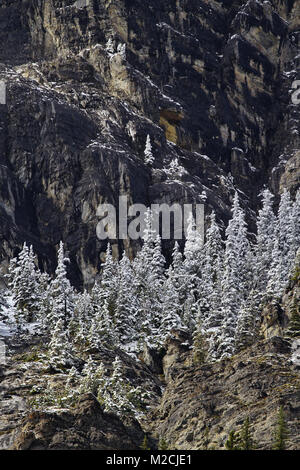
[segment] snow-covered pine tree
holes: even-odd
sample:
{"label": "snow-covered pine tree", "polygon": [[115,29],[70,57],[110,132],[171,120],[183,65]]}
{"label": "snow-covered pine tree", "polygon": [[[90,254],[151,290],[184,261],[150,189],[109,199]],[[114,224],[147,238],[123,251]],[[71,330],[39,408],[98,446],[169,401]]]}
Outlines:
{"label": "snow-covered pine tree", "polygon": [[295,259],[296,253],[293,235],[294,233],[294,227],[296,223],[299,223],[299,221],[295,221],[293,215],[294,215],[293,206],[290,196],[290,193],[286,190],[284,190],[281,196],[278,213],[278,239],[281,261],[280,259],[281,269],[282,293],[288,281],[291,269],[293,265]]}
{"label": "snow-covered pine tree", "polygon": [[186,274],[190,277],[190,285],[196,286],[196,278],[201,276],[201,269],[203,261],[203,247],[204,241],[201,232],[197,229],[195,221],[191,213],[188,222],[187,233],[184,251],[184,262]]}
{"label": "snow-covered pine tree", "polygon": [[161,243],[160,238],[152,226],[152,213],[150,209],[146,212],[145,221],[145,229],[143,235],[144,244],[142,248],[135,258],[133,265],[136,283],[136,289],[139,301],[139,312],[141,324],[141,332],[149,344],[154,345],[161,340],[158,336],[158,330],[160,326],[162,317],[162,290],[164,279],[164,271],[165,259],[161,251]]}
{"label": "snow-covered pine tree", "polygon": [[190,289],[187,293],[183,306],[182,311],[182,322],[185,328],[186,327],[191,332],[193,332],[196,326],[197,317],[199,313],[199,300],[196,299],[195,293],[196,289]]}
{"label": "snow-covered pine tree", "polygon": [[8,280],[8,285],[9,289],[6,294],[5,299],[5,303],[10,306],[10,310],[12,311],[13,317],[13,321],[15,321],[19,330],[20,330],[27,320],[27,314],[24,315],[23,310],[18,310],[16,297],[17,295],[18,285],[19,279],[21,282],[21,273],[22,271],[19,266],[18,258],[11,258],[8,268],[8,274],[5,276]]}
{"label": "snow-covered pine tree", "polygon": [[154,242],[152,262],[151,261],[150,281],[152,276],[155,280],[159,280],[161,285],[163,284],[163,279],[166,261],[162,253],[161,240],[160,235],[157,235]]}
{"label": "snow-covered pine tree", "polygon": [[204,241],[202,238],[201,233],[197,230],[195,220],[191,213],[188,222],[187,232],[184,252],[184,266],[186,274],[189,279],[188,283],[190,288],[196,288],[198,280],[201,276],[202,259],[203,251],[203,245]]}
{"label": "snow-covered pine tree", "polygon": [[87,338],[88,343],[91,348],[100,349],[100,347],[113,348],[119,345],[119,339],[116,332],[114,323],[109,311],[107,300],[105,300],[101,308],[97,308],[94,315],[92,319],[91,326]]}
{"label": "snow-covered pine tree", "polygon": [[83,345],[87,343],[87,339],[94,315],[94,309],[92,301],[90,294],[86,290],[82,293],[78,293],[75,298],[74,307],[74,314],[70,322],[69,329],[71,334],[74,339],[75,343],[79,345]]}
{"label": "snow-covered pine tree", "polygon": [[173,276],[174,272],[171,265],[167,271],[166,279],[162,288],[163,295],[162,298],[162,316],[159,331],[159,336],[163,344],[170,335],[170,334],[173,329],[183,328],[183,324],[181,318],[182,313],[182,309],[180,303],[178,291],[175,286],[175,284]]}
{"label": "snow-covered pine tree", "polygon": [[73,365],[69,371],[67,380],[66,385],[66,387],[68,391],[72,391],[76,385],[77,385],[80,380],[81,375],[79,373],[77,369],[76,369]]}
{"label": "snow-covered pine tree", "polygon": [[164,293],[163,289],[165,276],[165,265],[166,261],[162,253],[161,240],[160,236],[157,235],[154,242],[153,251],[150,267],[148,279],[149,284],[148,287],[148,291],[152,300],[153,304],[152,315],[152,321],[155,327],[159,328],[162,321],[163,315],[162,305]]}
{"label": "snow-covered pine tree", "polygon": [[117,47],[117,53],[121,56],[123,60],[126,60],[126,43],[119,43]]}
{"label": "snow-covered pine tree", "polygon": [[81,378],[81,376],[77,370],[73,365],[69,371],[66,383],[66,401],[70,403],[74,403],[74,402],[78,397],[80,393],[79,392],[79,386]]}
{"label": "snow-covered pine tree", "polygon": [[[79,381],[78,393],[80,394],[91,393],[97,397],[99,388],[106,391],[107,383],[107,379],[105,376],[105,368],[102,362],[97,366],[97,363],[93,361],[92,357],[90,355],[83,369]],[[105,404],[101,401],[100,402],[101,404]]]}
{"label": "snow-covered pine tree", "polygon": [[292,257],[294,254],[294,259],[297,255],[297,253],[300,247],[300,189],[299,189],[296,194],[295,200],[293,204],[292,213],[292,224],[293,228],[292,239],[292,245],[291,249]]}
{"label": "snow-covered pine tree", "polygon": [[206,233],[206,241],[203,248],[201,282],[201,291],[199,294],[199,304],[201,312],[201,320],[205,330],[209,330],[220,326],[222,317],[221,315],[220,308],[222,292],[222,285],[224,258],[224,248],[220,229],[216,221],[215,213],[213,211],[210,216],[210,225]]}
{"label": "snow-covered pine tree", "polygon": [[128,351],[135,351],[136,349],[135,343],[138,341],[138,334],[140,327],[138,323],[139,304],[139,300],[136,293],[135,281],[135,277],[131,262],[130,261],[125,252],[124,252],[121,260],[119,264],[119,275],[118,279],[119,283],[118,292],[116,303],[116,310],[114,320],[115,330],[120,344],[125,345],[128,349]]}
{"label": "snow-covered pine tree", "polygon": [[222,333],[219,348],[219,354],[221,358],[230,356],[234,353],[235,341],[235,333],[238,313],[241,301],[241,297],[238,286],[239,280],[239,275],[237,255],[237,240],[239,223],[238,222],[239,211],[240,209],[237,193],[235,196],[233,210],[233,216],[228,225],[226,232],[225,254],[224,261],[224,274],[222,286]]}
{"label": "snow-covered pine tree", "polygon": [[218,350],[218,354],[220,358],[230,357],[235,351],[235,336],[239,312],[241,307],[247,298],[249,286],[249,272],[251,272],[249,261],[250,245],[247,236],[247,231],[244,212],[240,206],[237,191],[234,197],[232,212],[232,218],[229,222],[226,232],[225,252],[224,261],[224,274],[222,282],[222,332]]}
{"label": "snow-covered pine tree", "polygon": [[91,288],[90,295],[92,304],[94,312],[94,315],[97,315],[98,311],[101,311],[102,305],[105,300],[105,299],[102,298],[102,292],[100,282],[97,280],[95,280],[95,282],[92,289]]}
{"label": "snow-covered pine tree", "polygon": [[257,220],[257,232],[256,243],[254,249],[255,260],[254,267],[254,288],[256,292],[253,292],[253,295],[257,296],[258,305],[261,301],[268,281],[268,273],[270,269],[272,260],[272,254],[276,237],[277,223],[273,208],[273,199],[274,197],[270,191],[267,189],[262,192],[262,208],[259,210]]}
{"label": "snow-covered pine tree", "polygon": [[114,413],[120,416],[129,415],[138,415],[138,408],[141,404],[142,400],[142,394],[139,387],[136,388],[130,385],[129,381],[123,376],[123,363],[117,355],[113,363],[113,372],[111,377],[105,379],[98,389],[98,401],[105,406],[105,411]]}
{"label": "snow-covered pine tree", "polygon": [[[153,330],[153,336],[155,339],[155,331],[158,331],[162,321],[164,313],[162,307],[164,293],[163,288],[165,276],[165,259],[162,253],[161,244],[161,240],[159,235],[157,235],[154,241],[152,258],[151,259],[150,268],[148,274],[148,285],[146,290],[152,303],[151,312],[151,326]],[[161,344],[161,339],[158,334],[155,340],[156,344]]]}
{"label": "snow-covered pine tree", "polygon": [[278,237],[276,237],[273,248],[270,268],[268,272],[268,282],[266,288],[265,297],[269,299],[276,301],[281,297],[282,291],[282,280],[281,273],[283,260],[281,256],[281,252],[279,246],[279,242]]}
{"label": "snow-covered pine tree", "polygon": [[127,405],[125,410],[124,407],[124,395],[126,394],[125,387],[125,382],[122,375],[122,363],[119,357],[116,355],[113,365],[113,371],[111,377],[107,377],[105,382],[98,388],[98,392],[97,396],[98,400],[104,407],[106,412],[113,412],[120,415],[120,412],[127,411]]}
{"label": "snow-covered pine tree", "polygon": [[259,327],[258,323],[260,310],[257,304],[256,297],[254,293],[250,292],[248,299],[244,301],[240,310],[238,318],[237,323],[235,334],[235,350],[239,351],[253,344],[257,340],[258,336],[258,331]]}
{"label": "snow-covered pine tree", "polygon": [[110,54],[114,54],[115,50],[115,47],[113,39],[110,37],[107,42],[105,47],[106,51]]}
{"label": "snow-covered pine tree", "polygon": [[172,255],[172,276],[174,287],[177,291],[180,303],[182,306],[186,298],[187,288],[187,284],[186,273],[184,264],[183,260],[183,256],[180,250],[178,242],[176,240],[174,247]]}
{"label": "snow-covered pine tree", "polygon": [[96,365],[91,356],[89,356],[89,357],[83,368],[82,373],[82,377],[81,375],[79,390],[80,394],[84,394],[85,393],[90,392],[95,395],[97,392],[98,385],[96,376],[95,371],[96,373]]}
{"label": "snow-covered pine tree", "polygon": [[92,356],[89,356],[88,360],[85,365],[82,372],[82,376],[80,381],[80,385],[79,389],[80,393],[84,393],[89,392],[96,396],[100,386],[102,388],[105,381],[105,368],[102,362],[98,365],[93,361]]}
{"label": "snow-covered pine tree", "polygon": [[150,208],[145,212],[144,229],[142,237],[143,241],[143,245],[141,249],[137,254],[134,260],[134,267],[138,281],[142,284],[144,284],[144,280],[148,275],[149,267],[151,263],[153,252],[154,243],[156,238],[157,234],[153,227],[153,215]]}
{"label": "snow-covered pine tree", "polygon": [[173,180],[180,179],[187,173],[184,167],[179,164],[178,158],[174,158],[171,162],[167,171],[169,179]]}
{"label": "snow-covered pine tree", "polygon": [[224,245],[222,240],[220,228],[216,222],[215,212],[212,212],[210,216],[210,225],[206,233],[206,240],[203,248],[201,281],[199,285],[198,301],[199,317],[197,324],[201,323],[201,331],[207,348],[206,353],[211,360],[215,359],[216,351],[218,346],[218,342],[221,334],[222,316],[221,306],[222,296],[222,284],[224,265]]}
{"label": "snow-covered pine tree", "polygon": [[196,224],[192,214],[190,214],[184,251],[184,267],[186,279],[186,294],[183,308],[184,312],[183,316],[185,324],[192,328],[195,326],[196,320],[195,316],[198,312],[199,306],[198,302],[201,282],[201,278],[203,259],[203,245],[204,241],[202,235],[199,230],[197,230]]}
{"label": "snow-covered pine tree", "polygon": [[108,243],[106,251],[106,255],[105,260],[102,267],[101,274],[101,279],[100,284],[96,283],[94,287],[92,296],[94,301],[98,304],[99,308],[102,308],[106,300],[108,306],[109,312],[112,318],[114,316],[116,307],[116,302],[118,290],[118,278],[119,274],[118,269],[118,262],[114,260],[110,244]]}
{"label": "snow-covered pine tree", "polygon": [[54,328],[52,331],[51,339],[49,345],[49,361],[51,366],[55,369],[63,369],[67,367],[71,367],[73,365],[72,356],[72,345],[69,336],[68,331],[62,318],[59,318],[56,323]]}
{"label": "snow-covered pine tree", "polygon": [[150,135],[148,134],[146,139],[146,143],[144,153],[144,160],[147,165],[152,166],[154,162],[154,157],[153,155],[151,142]]}
{"label": "snow-covered pine tree", "polygon": [[66,264],[71,261],[65,257],[63,242],[60,242],[58,253],[57,267],[55,272],[55,276],[50,285],[50,293],[52,300],[52,307],[48,317],[48,324],[50,328],[57,324],[58,320],[62,320],[66,327],[73,314],[74,308],[74,291],[67,276]]}
{"label": "snow-covered pine tree", "polygon": [[[166,331],[166,324],[167,325],[171,325],[171,329],[177,326],[179,328],[186,327],[191,328],[190,309],[190,305],[185,304],[187,297],[187,285],[186,274],[182,255],[180,251],[178,242],[176,241],[174,246],[172,258],[172,263],[167,270],[162,291],[162,304],[163,302],[162,310],[163,314],[161,327]],[[187,316],[185,319],[185,310],[184,306],[189,307],[186,309]],[[192,312],[192,320],[195,317]],[[167,330],[171,330],[169,326],[167,328]],[[195,301],[194,296],[193,298],[193,304]]]}
{"label": "snow-covered pine tree", "polygon": [[51,279],[48,273],[44,272],[39,275],[38,289],[38,293],[37,297],[39,302],[37,319],[39,320],[41,326],[41,330],[47,330],[47,318],[51,311],[52,305],[51,291],[50,290]]}
{"label": "snow-covered pine tree", "polygon": [[275,301],[279,299],[283,293],[289,280],[295,259],[296,254],[295,227],[299,222],[294,219],[295,211],[288,191],[285,189],[281,196],[278,213],[277,222],[276,238],[274,243],[269,272],[268,270],[267,296],[273,298]]}
{"label": "snow-covered pine tree", "polygon": [[41,274],[38,270],[35,263],[35,258],[32,246],[29,248],[25,242],[23,247],[17,258],[11,260],[9,268],[8,281],[9,287],[13,298],[17,316],[16,320],[20,324],[32,321],[34,317],[36,317],[39,311],[40,295],[39,282],[39,278]]}
{"label": "snow-covered pine tree", "polygon": [[2,320],[5,319],[5,323],[8,328],[13,328],[17,327],[18,333],[22,331],[24,317],[18,318],[18,312],[15,305],[15,301],[13,295],[9,289],[5,291],[0,293],[0,317]]}

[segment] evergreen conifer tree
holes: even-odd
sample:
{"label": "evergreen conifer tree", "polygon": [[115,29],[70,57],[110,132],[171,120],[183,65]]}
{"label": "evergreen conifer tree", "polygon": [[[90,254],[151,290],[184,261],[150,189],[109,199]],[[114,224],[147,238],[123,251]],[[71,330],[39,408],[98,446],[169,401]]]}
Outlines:
{"label": "evergreen conifer tree", "polygon": [[50,329],[56,324],[58,320],[62,320],[65,326],[67,326],[73,314],[74,308],[74,298],[75,296],[74,291],[67,277],[66,264],[71,261],[65,257],[63,242],[60,242],[58,253],[57,267],[55,273],[55,277],[52,281],[50,287],[50,293],[52,300],[52,307],[48,317],[48,322]]}
{"label": "evergreen conifer tree", "polygon": [[10,290],[12,294],[16,310],[17,320],[19,324],[32,321],[39,314],[40,298],[39,278],[41,274],[36,267],[35,262],[35,258],[32,246],[28,247],[26,243],[24,243],[23,248],[16,259],[11,260],[9,268],[8,281]]}
{"label": "evergreen conifer tree", "polygon": [[222,332],[219,347],[219,358],[230,357],[235,351],[235,337],[238,318],[241,307],[247,298],[250,283],[249,274],[251,270],[249,263],[250,246],[247,237],[247,232],[245,220],[245,215],[239,204],[239,199],[236,192],[234,199],[232,211],[233,215],[226,230],[226,235],[224,265],[225,266],[222,287]]}
{"label": "evergreen conifer tree", "polygon": [[196,320],[195,316],[198,311],[198,306],[199,294],[201,287],[201,274],[203,263],[203,239],[202,235],[196,226],[194,218],[191,213],[188,222],[187,234],[184,252],[184,267],[186,275],[186,296],[183,309],[184,313],[183,317],[186,325],[193,329],[195,326]]}
{"label": "evergreen conifer tree", "polygon": [[295,200],[293,205],[292,214],[292,218],[293,222],[292,223],[293,227],[292,240],[293,240],[292,245],[292,253],[296,254],[300,247],[300,189],[299,189],[296,194]]}
{"label": "evergreen conifer tree", "polygon": [[62,319],[58,319],[52,332],[51,339],[49,345],[49,361],[51,366],[55,369],[62,369],[72,366],[72,346],[69,337],[68,332],[65,328],[65,325]]}
{"label": "evergreen conifer tree", "polygon": [[146,164],[150,166],[152,166],[154,162],[154,158],[152,150],[151,140],[149,135],[147,135],[146,144],[144,154],[144,159]]}
{"label": "evergreen conifer tree", "polygon": [[186,298],[187,290],[187,285],[186,272],[183,260],[183,256],[180,250],[178,242],[176,240],[172,254],[172,274],[173,284],[178,294],[180,305],[184,305],[183,304]]}
{"label": "evergreen conifer tree", "polygon": [[169,446],[167,441],[163,438],[161,438],[159,442],[158,449],[159,450],[163,451],[168,450],[169,450]]}
{"label": "evergreen conifer tree", "polygon": [[98,349],[102,346],[109,348],[116,348],[119,344],[119,339],[117,335],[116,328],[110,313],[107,300],[105,300],[103,306],[97,309],[92,319],[91,325],[88,334],[87,338],[89,345],[93,348]]}
{"label": "evergreen conifer tree", "polygon": [[163,298],[164,270],[165,260],[162,254],[160,237],[153,228],[153,217],[150,209],[146,212],[145,221],[145,229],[143,235],[143,244],[142,248],[135,258],[133,265],[135,276],[135,285],[139,303],[139,314],[141,327],[140,330],[144,339],[150,346],[154,346],[160,344],[160,340],[158,333],[162,320],[163,313],[162,310]]}
{"label": "evergreen conifer tree", "polygon": [[276,235],[277,225],[277,221],[273,209],[273,199],[274,197],[270,191],[267,189],[262,192],[262,209],[259,211],[257,219],[257,233],[255,249],[255,263],[254,267],[255,273],[254,277],[255,285],[254,287],[259,297],[258,301],[259,305],[265,291],[266,284],[268,281],[268,273],[271,267],[272,257]]}
{"label": "evergreen conifer tree", "polygon": [[278,238],[276,238],[274,244],[272,252],[272,256],[270,268],[268,272],[268,281],[266,289],[266,294],[265,294],[267,298],[272,298],[276,299],[280,298],[282,292],[281,269],[282,265],[282,261],[283,261],[281,257],[279,243]]}
{"label": "evergreen conifer tree", "polygon": [[219,226],[217,225],[214,212],[211,213],[210,220],[210,226],[206,234],[206,241],[203,250],[203,259],[201,280],[199,298],[199,304],[201,315],[202,326],[208,341],[208,355],[212,358],[218,336],[220,336],[221,332],[222,314],[221,310],[222,290],[222,281],[224,265],[224,249]]}
{"label": "evergreen conifer tree", "polygon": [[178,291],[175,286],[175,282],[173,278],[174,271],[173,271],[172,267],[169,267],[165,281],[162,287],[163,296],[162,297],[162,316],[160,324],[159,333],[162,343],[167,339],[173,329],[183,328],[183,325],[181,319],[181,309]]}
{"label": "evergreen conifer tree", "polygon": [[91,356],[89,356],[87,362],[86,362],[82,371],[82,377],[81,377],[79,390],[81,394],[85,393],[90,392],[95,395],[97,393],[98,387],[98,381],[96,375],[96,365]]}
{"label": "evergreen conifer tree", "polygon": [[276,427],[276,429],[274,433],[274,440],[273,449],[276,450],[285,450],[286,448],[287,441],[288,435],[288,431],[285,418],[283,406],[280,406],[278,413]]}
{"label": "evergreen conifer tree", "polygon": [[287,284],[289,277],[295,258],[296,254],[293,233],[294,235],[294,228],[295,222],[293,218],[293,207],[289,192],[286,189],[281,196],[278,214],[278,240],[280,259],[279,258],[280,272],[281,294],[283,291]]}
{"label": "evergreen conifer tree", "polygon": [[260,311],[257,305],[256,299],[254,294],[250,291],[249,298],[243,303],[239,313],[235,334],[235,350],[239,351],[253,344],[258,336],[258,327],[259,313]]}
{"label": "evergreen conifer tree", "polygon": [[113,372],[111,377],[107,381],[105,389],[101,395],[101,399],[105,406],[105,410],[109,412],[113,412],[119,415],[130,415],[135,414],[135,407],[128,397],[129,392],[133,393],[132,392],[132,388],[129,384],[127,380],[123,376],[123,367],[122,362],[117,355],[113,363]]}
{"label": "evergreen conifer tree", "polygon": [[140,448],[145,451],[147,450],[151,450],[150,449],[148,442],[148,439],[146,435],[145,435],[142,443]]}
{"label": "evergreen conifer tree", "polygon": [[126,344],[133,343],[138,339],[137,337],[139,329],[138,321],[139,307],[139,300],[136,294],[136,290],[134,272],[130,261],[124,251],[120,264],[119,262],[119,284],[116,302],[116,309],[114,322],[117,335],[121,344]]}
{"label": "evergreen conifer tree", "polygon": [[251,427],[249,417],[247,417],[244,422],[240,433],[240,449],[243,450],[253,450],[255,446],[254,443],[252,436]]}
{"label": "evergreen conifer tree", "polygon": [[118,263],[113,258],[110,244],[107,245],[105,261],[102,266],[101,279],[100,285],[96,284],[94,291],[94,298],[97,296],[98,307],[101,308],[106,300],[111,317],[113,317],[115,313],[116,305],[116,301],[118,289],[118,277],[119,273],[118,268]]}
{"label": "evergreen conifer tree", "polygon": [[184,174],[187,173],[184,167],[179,164],[178,158],[174,158],[171,162],[167,171],[169,178],[174,180],[179,179],[181,179]]}
{"label": "evergreen conifer tree", "polygon": [[226,441],[225,446],[226,450],[240,450],[239,443],[239,437],[238,433],[234,430],[231,430],[229,434],[228,440]]}
{"label": "evergreen conifer tree", "polygon": [[72,334],[76,343],[81,344],[85,344],[87,341],[88,334],[91,327],[92,320],[94,316],[94,310],[91,297],[87,291],[84,291],[81,295],[81,293],[77,294],[75,299],[74,306],[74,315],[69,326],[70,332],[73,328]]}

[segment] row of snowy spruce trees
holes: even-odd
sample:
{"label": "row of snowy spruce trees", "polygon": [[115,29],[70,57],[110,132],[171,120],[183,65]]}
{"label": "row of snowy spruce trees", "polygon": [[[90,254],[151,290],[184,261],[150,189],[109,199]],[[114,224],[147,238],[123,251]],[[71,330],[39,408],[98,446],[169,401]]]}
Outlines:
{"label": "row of snowy spruce trees", "polygon": [[213,212],[211,216],[204,243],[191,220],[189,227],[183,255],[175,242],[172,264],[167,268],[161,249],[161,240],[151,228],[151,211],[147,213],[143,247],[132,262],[124,253],[120,262],[113,259],[109,244],[100,282],[96,282],[91,292],[76,292],[67,278],[67,265],[69,261],[65,256],[63,242],[59,246],[57,268],[53,279],[39,271],[33,249],[25,244],[18,257],[11,261],[8,275],[9,295],[12,300],[14,314],[20,329],[30,322],[37,321],[44,332],[51,334],[50,346],[52,360],[66,365],[74,350],[80,351],[87,347],[96,348],[103,346],[109,348],[120,348],[132,353],[138,353],[146,342],[150,347],[161,348],[174,328],[188,329],[193,335],[195,356],[202,360],[216,360],[228,357],[257,339],[261,311],[265,302],[280,299],[295,268],[296,255],[300,242],[300,190],[293,202],[288,192],[283,192],[277,215],[273,209],[273,196],[268,189],[262,193],[262,207],[257,216],[257,233],[254,243],[250,242],[244,213],[236,193],[233,200],[232,215],[223,240]]}

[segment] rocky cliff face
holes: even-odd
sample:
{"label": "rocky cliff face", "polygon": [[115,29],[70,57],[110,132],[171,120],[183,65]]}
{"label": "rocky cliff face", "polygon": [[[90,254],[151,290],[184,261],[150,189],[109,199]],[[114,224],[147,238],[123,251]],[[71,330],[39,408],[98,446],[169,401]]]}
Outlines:
{"label": "rocky cliff face", "polygon": [[293,363],[290,343],[277,336],[260,343],[227,361],[195,367],[191,367],[189,355],[181,356],[181,361],[176,361],[168,371],[168,384],[159,406],[151,417],[151,427],[154,433],[163,436],[170,444],[171,448],[201,450],[225,449],[225,444],[231,430],[240,431],[246,417],[250,419],[256,449],[272,449],[279,407],[284,405],[286,421],[289,431],[288,449],[299,449],[299,365]]}
{"label": "rocky cliff face", "polygon": [[[56,247],[61,239],[65,241],[72,262],[70,274],[75,285],[91,284],[99,268],[104,245],[96,236],[96,208],[101,201],[117,204],[119,195],[128,195],[130,201],[148,205],[155,202],[207,202],[207,211],[213,206],[220,219],[227,220],[233,186],[241,190],[245,204],[252,210],[257,206],[257,191],[266,183],[276,192],[287,186],[293,193],[299,184],[299,125],[296,105],[292,103],[289,91],[297,77],[300,6],[297,0],[277,0],[272,2],[244,1],[151,0],[146,4],[138,0],[30,0],[2,0],[0,8],[0,79],[7,85],[7,103],[0,105],[0,256],[4,270],[7,259],[24,240],[34,244],[42,265],[52,272]],[[176,156],[186,171],[181,182],[170,179],[164,170]],[[146,167],[142,159],[147,133],[151,136],[155,160],[152,170]],[[125,247],[131,255],[137,249],[136,243],[114,241],[113,246],[116,255]],[[207,199],[200,198],[205,190]]]}
{"label": "rocky cliff face", "polygon": [[75,410],[56,413],[33,412],[23,421],[21,430],[13,444],[12,450],[110,450],[114,449],[123,450],[138,450],[143,439],[143,432],[136,420],[129,420],[125,425],[117,416],[104,413],[96,399],[92,395],[82,396]]}
{"label": "rocky cliff face", "polygon": [[[6,364],[0,364],[0,449],[31,450],[62,449],[79,449],[96,450],[117,449],[122,450],[139,449],[143,441],[145,431],[135,418],[125,415],[120,417],[112,413],[105,413],[94,395],[90,393],[83,393],[71,407],[62,401],[54,403],[51,399],[52,394],[63,397],[69,371],[54,371],[49,365],[49,361],[45,360],[47,356],[46,338],[37,335],[18,338],[7,338],[8,351]],[[96,351],[86,351],[98,364],[103,363],[109,371],[112,367],[112,363],[117,353],[122,362],[123,373],[134,386],[140,386],[147,394],[147,406],[155,407],[162,394],[162,383],[158,376],[145,363],[137,361],[121,351],[112,351],[104,348]],[[81,370],[85,362],[79,358],[76,366]],[[142,424],[146,419],[141,419]]]}

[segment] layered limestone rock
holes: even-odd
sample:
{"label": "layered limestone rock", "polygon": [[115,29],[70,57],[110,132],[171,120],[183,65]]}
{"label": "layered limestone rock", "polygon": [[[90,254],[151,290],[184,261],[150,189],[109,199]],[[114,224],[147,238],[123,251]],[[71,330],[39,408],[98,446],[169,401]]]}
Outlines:
{"label": "layered limestone rock", "polygon": [[274,442],[274,431],[276,430],[279,407],[283,405],[289,437],[286,445],[288,449],[298,449],[300,444],[299,437],[299,417],[300,413],[299,400],[300,376],[298,363],[293,362],[293,353],[290,342],[275,336],[271,339],[263,341],[231,358],[233,359],[197,366],[189,366],[190,353],[181,356],[181,360],[176,362],[168,372],[168,383],[159,406],[148,420],[154,435],[162,437],[168,442],[171,449],[200,450],[225,449],[225,444],[231,431],[239,432],[246,418],[249,418],[256,449],[272,449]]}
{"label": "layered limestone rock", "polygon": [[[68,395],[66,388],[68,370],[57,372],[50,367],[45,345],[49,339],[38,336],[7,339],[7,362],[0,365],[0,449],[33,450],[58,449],[99,449],[122,450],[139,449],[143,441],[145,431],[141,426],[145,419],[142,415],[139,422],[132,417],[125,414],[120,417],[113,413],[106,413],[92,394],[81,394],[71,406],[62,399]],[[112,364],[117,353],[122,363],[122,372],[133,387],[140,387],[147,395],[146,407],[155,407],[160,398],[162,383],[158,376],[151,371],[147,365],[133,358],[121,351],[113,351],[104,349],[86,351],[85,361],[91,355],[96,364],[103,363],[107,374],[112,374]],[[77,357],[74,363],[79,374],[83,369],[84,360]],[[73,385],[75,391],[77,385]]]}
{"label": "layered limestone rock", "polygon": [[[246,205],[254,210],[257,206],[256,192],[267,182],[276,193],[285,186],[294,192],[299,185],[299,127],[297,105],[293,104],[289,91],[297,78],[298,52],[299,6],[297,1],[262,2],[252,1],[149,1],[146,8],[141,0],[85,1],[59,0],[2,0],[0,8],[0,79],[7,84],[7,104],[0,106],[0,255],[3,271],[7,262],[24,240],[34,244],[42,265],[51,272],[55,262],[55,248],[63,238],[71,259],[70,276],[76,285],[91,284],[100,267],[105,244],[96,238],[96,210],[99,203],[108,202],[117,205],[119,195],[128,195],[130,203],[204,202],[200,195],[206,192],[207,213],[213,206],[220,219],[227,220],[233,186],[241,190]],[[147,133],[151,136],[155,161],[152,170],[146,167],[142,159]],[[181,181],[171,180],[166,170],[175,157],[187,171]],[[125,248],[133,256],[139,243],[112,241],[116,255]]]}
{"label": "layered limestone rock", "polygon": [[125,425],[116,415],[104,413],[101,407],[92,394],[89,394],[82,397],[79,402],[74,411],[66,411],[59,414],[55,413],[33,412],[23,421],[21,430],[12,447],[13,450],[135,450],[139,449],[144,435],[142,430],[137,421],[133,419],[128,419]]}

